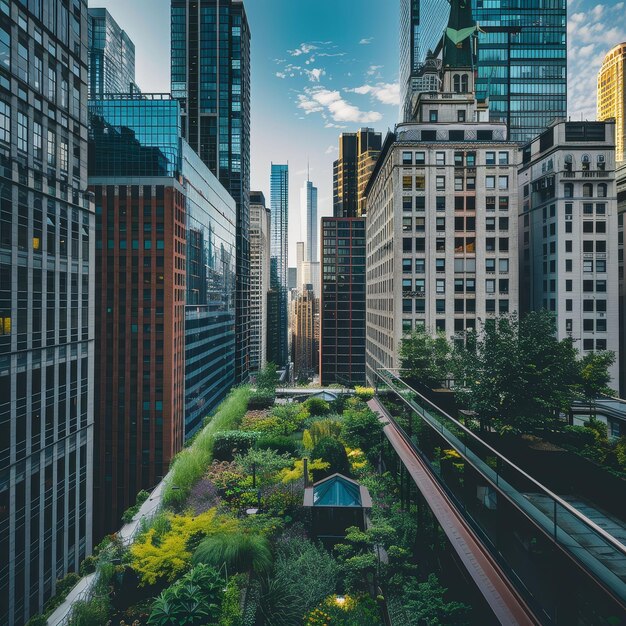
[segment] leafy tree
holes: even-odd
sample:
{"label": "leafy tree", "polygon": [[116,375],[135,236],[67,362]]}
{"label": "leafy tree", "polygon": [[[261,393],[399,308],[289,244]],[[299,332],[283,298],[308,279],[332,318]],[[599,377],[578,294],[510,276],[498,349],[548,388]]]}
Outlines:
{"label": "leafy tree", "polygon": [[274,407],[270,415],[277,419],[277,425],[273,434],[277,434],[285,436],[297,431],[302,427],[303,423],[309,415],[308,409],[305,405],[294,402],[288,404],[280,405]]}
{"label": "leafy tree", "polygon": [[400,351],[401,368],[406,371],[407,378],[418,381],[427,387],[432,388],[439,387],[444,380],[449,376],[451,367],[451,347],[443,333],[439,333],[434,337],[422,329],[418,329],[402,340]]}
{"label": "leafy tree", "polygon": [[219,569],[225,564],[228,572],[244,573],[249,571],[253,571],[258,574],[268,573],[272,565],[272,554],[268,538],[259,534],[245,533],[221,533],[206,538],[201,542],[193,556],[192,562],[196,565],[202,563]]}
{"label": "leafy tree", "polygon": [[384,425],[375,413],[367,407],[363,409],[349,409],[344,412],[342,423],[341,437],[345,444],[352,448],[357,448],[363,450],[370,461],[376,460],[380,452],[382,443],[382,436]]}
{"label": "leafy tree", "polygon": [[256,387],[258,391],[264,390],[274,392],[280,380],[276,364],[268,362],[263,369],[258,372],[256,382]]}
{"label": "leafy tree", "polygon": [[249,449],[245,455],[235,455],[235,463],[244,470],[243,471],[249,475],[255,473],[261,484],[265,484],[269,482],[276,473],[292,465],[292,460],[289,455],[282,455],[271,449]]}
{"label": "leafy tree", "polygon": [[304,431],[303,436],[303,445],[306,450],[312,450],[315,445],[322,439],[328,437],[333,437],[337,438],[341,435],[342,427],[341,421],[334,419],[324,419],[312,423],[309,429]]}
{"label": "leafy tree", "polygon": [[414,579],[409,579],[406,584],[401,596],[401,600],[407,614],[410,626],[444,626],[452,623],[458,626],[468,623],[468,615],[471,608],[461,603],[452,601],[448,602],[445,598],[447,590],[442,587],[435,574],[430,574],[425,582],[418,582]]}
{"label": "leafy tree", "polygon": [[313,470],[313,476],[315,481],[319,481],[325,477],[337,473],[350,475],[350,465],[345,448],[339,440],[331,437],[327,437],[320,440],[314,447],[311,453],[312,459],[321,459],[329,463],[329,467],[324,470]]}
{"label": "leafy tree", "polygon": [[[294,467],[291,469],[286,469],[282,471],[280,475],[281,481],[285,484],[302,480],[304,476],[304,462],[301,458],[294,461]],[[328,462],[321,459],[310,459],[308,462],[308,479],[309,481],[313,480],[313,472],[317,470],[327,470],[330,465]]]}
{"label": "leafy tree", "polygon": [[327,415],[330,411],[330,407],[329,403],[324,400],[320,398],[310,398],[303,403],[307,408],[311,416],[322,416]]}
{"label": "leafy tree", "polygon": [[595,418],[595,402],[599,395],[611,395],[615,393],[608,385],[611,380],[609,369],[615,362],[615,353],[611,351],[604,351],[602,352],[592,352],[584,355],[580,362],[580,379],[579,386],[582,393],[589,404],[590,408],[590,415]]}
{"label": "leafy tree", "polygon": [[568,409],[574,396],[578,370],[577,353],[571,338],[557,340],[554,315],[547,311],[529,313],[521,322],[514,316],[504,316],[487,322],[479,333],[469,333],[465,346],[457,347],[453,359],[459,399],[480,416],[482,429],[491,421],[499,429],[526,432],[545,425],[561,411]]}

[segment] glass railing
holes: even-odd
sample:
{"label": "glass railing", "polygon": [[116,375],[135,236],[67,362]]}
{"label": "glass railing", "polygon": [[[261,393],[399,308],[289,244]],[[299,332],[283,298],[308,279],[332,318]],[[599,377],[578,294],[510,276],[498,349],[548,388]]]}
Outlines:
{"label": "glass railing", "polygon": [[[626,546],[566,501],[549,490],[489,445],[463,424],[446,413],[398,377],[399,370],[378,370],[377,397],[396,426],[437,477],[462,513],[535,607],[539,607],[547,619],[556,623],[567,623],[567,619],[581,619],[581,615],[592,623],[611,623],[611,619],[626,616]],[[569,594],[579,589],[587,598],[579,601],[561,597],[560,587],[569,583]],[[600,585],[595,600],[589,584],[589,575]],[[570,558],[582,567],[573,569]]]}

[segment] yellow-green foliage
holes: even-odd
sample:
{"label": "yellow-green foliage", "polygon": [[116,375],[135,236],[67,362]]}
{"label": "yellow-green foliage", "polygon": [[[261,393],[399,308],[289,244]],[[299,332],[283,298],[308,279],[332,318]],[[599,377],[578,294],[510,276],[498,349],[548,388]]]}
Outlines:
{"label": "yellow-green foliage", "polygon": [[246,412],[251,389],[244,386],[232,390],[226,399],[222,402],[209,422],[199,433],[190,447],[185,449],[176,456],[171,467],[171,474],[164,492],[163,500],[164,506],[171,506],[180,505],[185,502],[193,485],[203,476],[212,460],[214,435],[219,432],[236,429]]}
{"label": "yellow-green foliage", "polygon": [[356,397],[363,401],[368,401],[372,399],[374,395],[375,391],[373,387],[355,386],[355,393]]}
{"label": "yellow-green foliage", "polygon": [[196,545],[190,545],[190,540],[217,533],[234,532],[238,529],[238,522],[234,518],[217,514],[215,508],[196,516],[167,514],[166,518],[169,524],[169,529],[161,536],[154,527],[136,541],[130,548],[131,566],[137,572],[142,584],[154,584],[160,579],[165,579],[169,582],[173,581],[190,566],[192,550]]}
{"label": "yellow-green foliage", "polygon": [[303,445],[306,450],[311,450],[321,439],[329,437],[332,438],[340,438],[342,427],[340,421],[331,419],[325,419],[314,422],[309,429],[304,431],[303,436]]}
{"label": "yellow-green foliage", "polygon": [[364,453],[361,449],[357,448],[353,449],[349,448],[346,448],[346,451],[351,468],[354,474],[367,466],[367,459]]}
{"label": "yellow-green foliage", "polygon": [[[286,484],[287,483],[299,480],[304,477],[304,460],[295,460],[293,469],[288,468],[281,471],[280,474],[281,481]],[[321,459],[316,459],[314,460],[309,460],[308,467],[309,481],[312,481],[312,470],[326,470],[330,465],[329,463],[324,461]]]}
{"label": "yellow-green foliage", "polygon": [[296,403],[280,405],[274,407],[269,414],[259,413],[249,413],[244,417],[241,428],[243,430],[261,432],[268,435],[279,436],[286,436],[300,429],[304,421],[309,416],[309,412],[306,406]]}

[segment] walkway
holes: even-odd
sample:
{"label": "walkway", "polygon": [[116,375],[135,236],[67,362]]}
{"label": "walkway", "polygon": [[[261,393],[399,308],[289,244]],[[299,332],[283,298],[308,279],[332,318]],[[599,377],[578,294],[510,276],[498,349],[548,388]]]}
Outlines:
{"label": "walkway", "polygon": [[460,559],[500,623],[510,625],[535,625],[539,623],[499,566],[474,534],[419,456],[415,452],[392,421],[388,421],[385,410],[375,398],[367,404],[387,423],[383,431],[422,494]]}

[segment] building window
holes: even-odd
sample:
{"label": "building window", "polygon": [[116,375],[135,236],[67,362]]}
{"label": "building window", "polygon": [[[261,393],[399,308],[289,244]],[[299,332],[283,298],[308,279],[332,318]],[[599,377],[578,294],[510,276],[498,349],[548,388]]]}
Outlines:
{"label": "building window", "polygon": [[492,151],[487,151],[485,154],[485,161],[486,165],[495,165],[496,163],[496,153]]}
{"label": "building window", "polygon": [[458,110],[457,113],[457,121],[461,123],[464,123],[466,120],[466,114],[465,110]]}
{"label": "building window", "polygon": [[437,176],[436,179],[436,189],[439,190],[445,190],[445,176]]}
{"label": "building window", "polygon": [[6,142],[10,142],[11,113],[10,105],[7,102],[0,100],[0,141]]}
{"label": "building window", "polygon": [[439,166],[445,166],[445,152],[436,152],[436,165]]}
{"label": "building window", "polygon": [[425,259],[421,258],[417,258],[419,259],[415,259],[415,272],[419,274],[425,273]]}
{"label": "building window", "polygon": [[509,163],[509,152],[503,151],[502,151],[498,153],[498,164],[501,165],[508,165]]}
{"label": "building window", "polygon": [[413,207],[413,197],[411,196],[403,196],[402,202],[403,210],[404,211],[412,211]]}
{"label": "building window", "polygon": [[48,166],[52,167],[56,167],[56,136],[52,130],[47,130],[47,162]]}
{"label": "building window", "polygon": [[598,196],[599,197],[607,198],[607,192],[608,188],[606,184],[604,183],[600,183],[597,188]]}
{"label": "building window", "polygon": [[402,153],[402,164],[405,165],[412,165],[413,161],[413,153],[411,152],[406,151]]}
{"label": "building window", "polygon": [[495,293],[495,279],[486,279],[485,284],[485,289],[486,293],[491,294]]}
{"label": "building window", "polygon": [[441,294],[445,293],[445,279],[436,279],[436,293]]}
{"label": "building window", "polygon": [[430,110],[429,115],[429,121],[434,123],[438,122],[438,111],[436,110]]}
{"label": "building window", "polygon": [[584,154],[586,155],[583,155],[581,160],[582,164],[582,170],[587,172],[590,168],[590,158],[588,154]]}
{"label": "building window", "polygon": [[509,177],[507,176],[499,176],[498,179],[498,186],[499,190],[507,190],[509,185]]}
{"label": "building window", "polygon": [[425,163],[425,152],[421,151],[415,153],[415,164],[418,165],[424,165]]}
{"label": "building window", "polygon": [[445,258],[438,258],[435,260],[435,264],[436,272],[445,272]]}
{"label": "building window", "polygon": [[17,122],[18,122],[17,131],[17,149],[23,152],[28,152],[28,116],[18,111]]}
{"label": "building window", "polygon": [[403,258],[402,262],[403,268],[403,273],[411,273],[412,271],[412,259],[408,258]]}
{"label": "building window", "polygon": [[455,176],[454,181],[454,189],[456,192],[460,192],[464,191],[464,178],[461,176]]}
{"label": "building window", "polygon": [[416,176],[415,179],[415,189],[419,191],[421,191],[425,190],[425,177],[423,176]]}
{"label": "building window", "polygon": [[593,184],[591,183],[587,183],[583,184],[583,197],[593,197]]}
{"label": "building window", "polygon": [[436,299],[436,313],[440,314],[445,312],[446,309],[445,304],[446,303],[445,299]]}
{"label": "building window", "polygon": [[412,180],[413,182],[412,176],[403,176],[402,179],[402,186],[403,190],[408,191],[412,190]]}
{"label": "building window", "polygon": [[437,217],[436,220],[436,230],[439,231],[445,231],[445,217]]}
{"label": "building window", "polygon": [[495,189],[495,176],[486,176],[485,181],[486,190],[487,189]]}
{"label": "building window", "polygon": [[439,211],[445,211],[446,207],[446,197],[444,196],[437,196],[436,199],[436,210]]}

